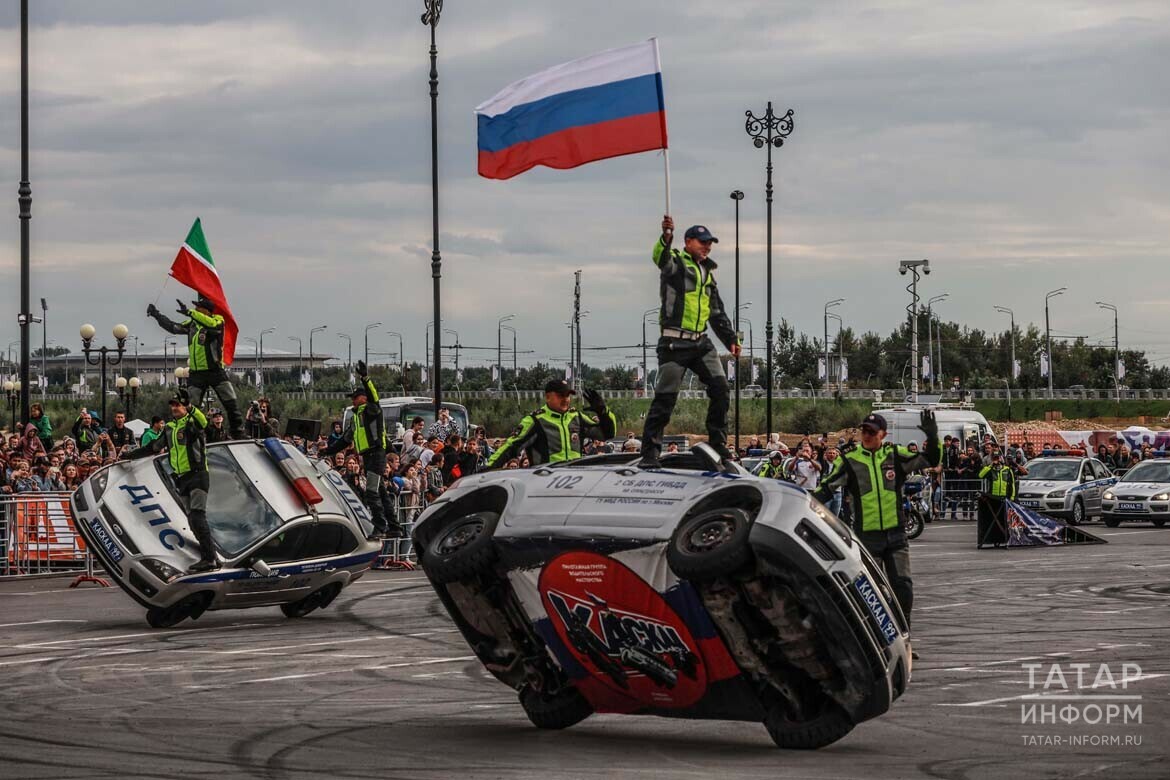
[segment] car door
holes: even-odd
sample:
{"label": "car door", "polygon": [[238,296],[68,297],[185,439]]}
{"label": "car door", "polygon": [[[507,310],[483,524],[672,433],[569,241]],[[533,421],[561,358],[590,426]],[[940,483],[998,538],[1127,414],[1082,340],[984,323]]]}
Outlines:
{"label": "car door", "polygon": [[344,559],[356,550],[360,542],[349,529],[341,523],[322,520],[307,527],[307,531],[299,552],[300,563],[293,577],[306,582],[300,586],[311,592],[318,589],[328,582],[343,565]]}
{"label": "car door", "polygon": [[1081,494],[1084,498],[1086,518],[1099,514],[1101,510],[1101,497],[1102,489],[1101,484],[1097,481],[1099,478],[1092,461],[1087,460],[1082,463],[1080,481],[1084,487]]}
{"label": "car door", "polygon": [[302,559],[302,550],[310,534],[311,524],[303,523],[291,527],[279,529],[271,535],[251,554],[245,559],[244,567],[257,560],[263,560],[272,570],[267,577],[247,568],[242,568],[225,583],[225,606],[229,608],[291,602],[309,593],[313,578],[301,575],[296,564]]}

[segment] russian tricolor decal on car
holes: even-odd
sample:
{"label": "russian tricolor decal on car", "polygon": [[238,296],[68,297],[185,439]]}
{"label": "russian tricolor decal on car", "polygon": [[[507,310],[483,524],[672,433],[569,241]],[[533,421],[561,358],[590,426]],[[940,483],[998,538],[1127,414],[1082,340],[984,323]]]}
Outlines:
{"label": "russian tricolor decal on car", "polygon": [[599,711],[628,711],[642,707],[685,708],[697,702],[707,690],[708,674],[697,642],[679,614],[650,585],[621,562],[596,553],[577,551],[562,554],[548,563],[541,573],[538,585],[541,599],[558,637],[589,676],[574,683]]}

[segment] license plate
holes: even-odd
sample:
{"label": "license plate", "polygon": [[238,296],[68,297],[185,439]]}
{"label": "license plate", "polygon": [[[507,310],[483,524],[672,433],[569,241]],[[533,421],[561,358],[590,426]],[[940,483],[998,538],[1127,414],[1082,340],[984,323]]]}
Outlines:
{"label": "license plate", "polygon": [[115,563],[119,563],[124,556],[122,551],[112,539],[101,524],[97,518],[91,518],[88,522],[92,532],[105,551]]}
{"label": "license plate", "polygon": [[1118,508],[1122,511],[1129,511],[1142,512],[1146,511],[1146,504],[1139,502],[1119,502]]}
{"label": "license plate", "polygon": [[891,644],[898,635],[898,630],[889,614],[877,594],[877,590],[865,574],[860,574],[852,583],[878,625],[881,633],[887,645]]}
{"label": "license plate", "polygon": [[1030,500],[1027,499],[1019,501],[1023,506],[1031,508],[1037,508],[1041,507],[1041,502],[1038,500]]}

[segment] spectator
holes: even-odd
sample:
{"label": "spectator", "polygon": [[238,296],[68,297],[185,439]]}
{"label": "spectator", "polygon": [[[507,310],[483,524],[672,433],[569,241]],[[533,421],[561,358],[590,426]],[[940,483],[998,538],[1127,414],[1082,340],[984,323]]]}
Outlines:
{"label": "spectator", "polygon": [[677,442],[671,442],[667,447],[667,454],[679,453],[679,448]]}
{"label": "spectator", "polygon": [[83,480],[77,467],[74,463],[70,462],[62,466],[62,472],[65,489],[71,491],[79,487]]}
{"label": "spectator", "polygon": [[28,423],[25,427],[25,431],[23,436],[20,441],[20,452],[24,459],[30,463],[34,463],[37,458],[46,456],[47,452],[44,447],[38,434],[38,428],[32,423]]}
{"label": "spectator", "polygon": [[343,452],[338,452],[333,455],[333,460],[332,464],[334,469],[339,472],[344,472],[346,468],[346,454]]}
{"label": "spectator", "polygon": [[796,458],[792,463],[790,467],[793,477],[793,481],[799,486],[811,491],[817,487],[822,469],[820,465],[813,457],[811,448],[806,442],[800,449]]}
{"label": "spectator", "polygon": [[421,436],[425,439],[424,426],[425,428],[425,420],[419,416],[415,416],[411,421],[409,429],[405,430],[400,440],[403,446],[411,444],[415,441],[416,437]]}
{"label": "spectator", "polygon": [[429,464],[426,468],[426,472],[425,499],[429,502],[436,500],[445,490],[445,484],[443,475],[444,457],[441,452],[434,452]]}
{"label": "spectator", "polygon": [[67,489],[65,483],[62,478],[60,468],[51,466],[46,463],[42,466],[38,466],[38,486],[41,491],[46,492],[63,492]]}
{"label": "spectator", "polygon": [[255,439],[262,439],[280,436],[279,421],[277,416],[272,410],[270,400],[266,397],[262,397],[251,403],[245,417],[244,428],[246,436]]}
{"label": "spectator", "polygon": [[120,411],[115,414],[113,427],[108,432],[109,437],[115,452],[119,452],[126,446],[134,446],[136,442],[133,432],[125,426],[126,420],[126,414]]}
{"label": "spectator", "polygon": [[222,410],[213,409],[208,416],[209,420],[209,424],[206,430],[206,440],[208,444],[226,441],[230,440],[229,432],[225,426],[225,416]]}
{"label": "spectator", "polygon": [[326,443],[326,448],[332,447],[336,442],[342,439],[344,434],[342,422],[339,420],[333,420],[331,424],[331,430]]}
{"label": "spectator", "polygon": [[458,455],[459,461],[458,467],[462,477],[468,476],[477,472],[481,467],[481,458],[478,447],[475,440],[470,439],[464,444],[463,451]]}
{"label": "spectator", "polygon": [[[636,436],[633,431],[629,431],[622,445],[622,452],[633,451],[640,452],[642,443]],[[630,447],[631,443],[633,445],[632,450]]]}
{"label": "spectator", "polygon": [[162,436],[165,423],[161,416],[156,415],[151,418],[151,426],[143,434],[140,441],[140,447],[146,448],[156,439]]}
{"label": "spectator", "polygon": [[363,464],[360,458],[352,455],[346,458],[343,479],[359,496],[364,496],[366,484]]}
{"label": "spectator", "polygon": [[46,452],[52,450],[53,446],[52,426],[49,418],[40,403],[35,403],[30,406],[30,421],[38,428],[38,436]]}
{"label": "spectator", "polygon": [[440,407],[437,420],[428,427],[427,432],[427,438],[435,437],[444,442],[453,433],[462,435],[462,432],[458,424],[450,415],[450,410],[446,407]]}
{"label": "spectator", "polygon": [[12,492],[17,494],[26,493],[37,492],[39,488],[37,481],[29,467],[28,461],[21,458],[17,458],[12,461],[10,481]]}
{"label": "spectator", "polygon": [[72,435],[77,444],[79,451],[84,452],[98,444],[99,430],[92,416],[83,406],[79,415],[72,428]]}
{"label": "spectator", "polygon": [[458,434],[451,434],[447,439],[441,451],[444,457],[443,476],[445,485],[452,483],[463,475],[460,459],[463,447],[462,437]]}
{"label": "spectator", "polygon": [[[824,460],[825,466],[823,473],[825,475],[831,474],[840,455],[839,448],[832,446],[826,448]],[[841,511],[843,492],[843,488],[838,488],[834,493],[827,506],[834,514],[839,515]]]}
{"label": "spectator", "polygon": [[[404,470],[414,464],[419,462],[425,448],[425,440],[424,435],[420,432],[415,432],[412,434],[408,432],[406,439],[400,453],[401,466]],[[416,418],[417,421],[422,418]]]}
{"label": "spectator", "polygon": [[443,447],[443,442],[436,437],[431,437],[425,442],[425,447],[419,458],[420,467],[424,470],[429,467],[436,453],[440,452]]}
{"label": "spectator", "polygon": [[[485,430],[482,426],[479,426],[476,431],[475,439],[474,440],[478,448],[480,457],[480,466],[486,463],[494,451],[494,447],[490,446],[487,440]],[[590,442],[595,445],[596,443]]]}

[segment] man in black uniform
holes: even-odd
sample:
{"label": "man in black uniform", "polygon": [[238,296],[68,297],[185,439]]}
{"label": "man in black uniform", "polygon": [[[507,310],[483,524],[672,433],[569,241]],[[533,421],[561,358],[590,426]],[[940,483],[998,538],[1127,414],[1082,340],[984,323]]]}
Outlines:
{"label": "man in black uniform", "polygon": [[659,369],[654,398],[646,419],[642,441],[642,468],[661,468],[658,460],[662,447],[662,436],[676,403],[684,373],[689,369],[704,383],[710,401],[706,423],[709,444],[726,462],[732,458],[726,444],[727,415],[730,399],[730,388],[716,349],[706,334],[708,322],[733,356],[740,355],[739,339],[724,309],[713,275],[716,265],[709,257],[712,244],[718,241],[705,226],[695,225],[685,232],[685,250],[671,249],[674,225],[670,215],[662,221],[662,233],[652,251],[652,259],[660,271],[661,335],[657,345]]}
{"label": "man in black uniform", "polygon": [[363,498],[370,512],[374,529],[368,538],[373,541],[385,538],[388,528],[380,489],[386,465],[386,449],[387,445],[384,420],[377,391],[367,374],[367,364],[359,359],[356,365],[360,386],[351,393],[352,403],[352,414],[340,438],[324,450],[324,456],[345,450],[352,444],[356,453],[362,457],[366,484]]}
{"label": "man in black uniform", "polygon": [[236,392],[223,366],[223,343],[225,320],[223,316],[215,313],[215,304],[204,296],[200,295],[193,310],[178,299],[178,311],[186,318],[181,322],[176,323],[161,313],[153,303],[148,306],[147,314],[155,319],[165,331],[178,335],[186,335],[188,339],[188,366],[190,370],[188,388],[193,406],[201,406],[204,396],[210,389],[214,389],[228,415],[231,438],[244,439],[243,417],[239,409]]}
{"label": "man in black uniform", "polygon": [[518,430],[492,454],[486,465],[487,470],[503,467],[511,460],[527,450],[530,463],[533,467],[546,463],[553,463],[580,458],[583,439],[605,440],[616,435],[616,417],[608,409],[601,395],[592,389],[585,389],[584,397],[593,415],[571,408],[571,396],[576,393],[564,379],[553,379],[545,385],[545,406],[523,417]]}
{"label": "man in black uniform", "polygon": [[148,444],[126,454],[125,459],[130,460],[152,456],[166,449],[180,498],[185,501],[188,523],[200,546],[201,559],[189,568],[190,574],[218,569],[220,565],[216,557],[215,548],[206,516],[207,499],[210,483],[206,454],[205,430],[209,422],[202,411],[191,403],[188,392],[180,387],[169,401],[172,419],[165,427],[163,435],[154,439]]}

